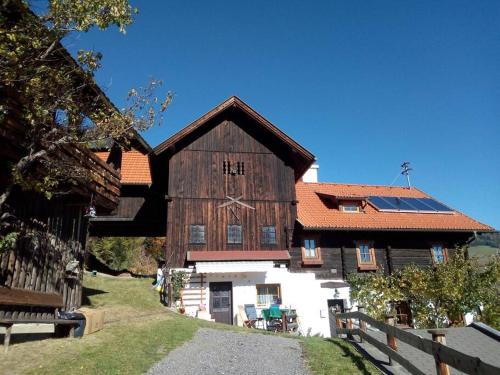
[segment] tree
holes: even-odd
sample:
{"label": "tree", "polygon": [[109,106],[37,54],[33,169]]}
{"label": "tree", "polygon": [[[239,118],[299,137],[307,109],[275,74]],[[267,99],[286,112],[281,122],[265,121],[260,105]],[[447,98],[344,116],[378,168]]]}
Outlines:
{"label": "tree", "polygon": [[115,25],[123,34],[137,11],[130,6],[127,0],[49,0],[46,12],[38,15],[32,12],[26,3],[19,0],[0,0],[0,122],[4,121],[15,112],[14,104],[21,104],[20,122],[24,125],[24,137],[21,142],[22,153],[12,163],[8,182],[0,193],[0,234],[2,238],[0,248],[14,241],[12,216],[8,211],[7,201],[15,186],[45,194],[49,199],[53,194],[67,193],[67,186],[85,183],[89,178],[87,170],[80,165],[58,157],[58,151],[63,147],[91,148],[96,146],[109,147],[113,144],[126,146],[135,134],[161,122],[161,113],[165,111],[173,97],[169,92],[163,101],[154,95],[155,90],[161,85],[161,81],[152,81],[145,87],[128,91],[126,108],[118,112],[93,81],[94,74],[101,66],[102,54],[93,50],[80,50],[74,60],[61,44],[62,40],[72,34],[87,31],[94,27],[104,30]]}
{"label": "tree", "polygon": [[425,268],[412,265],[407,266],[398,272],[388,276],[381,273],[351,277],[351,298],[361,304],[365,305],[370,313],[380,319],[388,309],[391,301],[405,300],[410,302],[416,326],[420,328],[430,328],[463,325],[465,314],[471,313],[489,324],[498,327],[498,309],[500,305],[499,283],[500,279],[500,262],[498,257],[493,258],[491,262],[485,267],[480,267],[475,258],[468,259],[466,255],[466,249],[458,249],[449,257],[448,262]]}

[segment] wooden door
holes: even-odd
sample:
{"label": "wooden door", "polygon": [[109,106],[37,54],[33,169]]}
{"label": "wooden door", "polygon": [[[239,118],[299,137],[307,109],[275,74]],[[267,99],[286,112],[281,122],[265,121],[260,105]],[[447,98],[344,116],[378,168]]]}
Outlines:
{"label": "wooden door", "polygon": [[232,302],[232,282],[213,282],[209,284],[210,292],[210,313],[212,317],[215,321],[220,323],[231,324],[233,323]]}

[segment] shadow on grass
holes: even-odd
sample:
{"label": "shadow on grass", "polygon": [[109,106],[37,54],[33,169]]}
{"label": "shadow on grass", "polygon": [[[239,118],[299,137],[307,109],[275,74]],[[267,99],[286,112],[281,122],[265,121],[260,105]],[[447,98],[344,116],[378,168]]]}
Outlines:
{"label": "shadow on grass", "polygon": [[[343,356],[350,359],[353,364],[359,369],[362,374],[367,375],[373,374],[369,370],[366,365],[365,359],[371,362],[380,370],[383,370],[384,373],[388,373],[386,369],[380,366],[380,364],[366,352],[354,343],[351,347],[350,343],[343,340],[327,339],[330,343],[338,347],[344,353]],[[354,348],[358,351],[356,354]]]}
{"label": "shadow on grass", "polygon": [[96,295],[105,294],[109,292],[107,292],[102,290],[89,288],[84,286],[82,288],[82,306],[88,306],[92,305],[91,301],[90,301],[89,297]]}

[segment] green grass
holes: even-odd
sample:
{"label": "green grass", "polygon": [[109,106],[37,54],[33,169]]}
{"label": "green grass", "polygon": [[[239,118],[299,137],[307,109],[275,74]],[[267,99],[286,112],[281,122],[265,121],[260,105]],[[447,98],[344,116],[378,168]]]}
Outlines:
{"label": "green grass", "polygon": [[359,353],[348,343],[342,340],[336,339],[324,339],[317,337],[302,338],[302,344],[305,353],[306,363],[314,374],[319,375],[344,374],[380,374],[380,371],[376,369],[374,365],[366,359]]}
{"label": "green grass", "polygon": [[[157,292],[151,289],[151,280],[108,277],[102,276],[94,277],[84,276],[84,303],[91,307],[96,307],[106,312],[106,323],[103,330],[79,339],[51,339],[12,345],[8,353],[2,356],[1,374],[4,369],[9,369],[9,374],[142,374],[174,348],[191,339],[199,327],[209,327],[219,329],[228,329],[247,332],[257,332],[241,328],[198,320],[170,312],[160,305]],[[344,374],[377,373],[375,367],[361,356],[348,344],[340,340],[327,340],[315,337],[300,337],[304,349],[306,362],[314,374],[325,374],[340,373]]]}

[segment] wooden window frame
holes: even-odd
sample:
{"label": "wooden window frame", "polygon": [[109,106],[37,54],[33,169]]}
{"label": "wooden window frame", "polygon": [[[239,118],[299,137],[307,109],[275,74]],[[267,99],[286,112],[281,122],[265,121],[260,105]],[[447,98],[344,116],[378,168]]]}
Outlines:
{"label": "wooden window frame", "polygon": [[[323,263],[321,251],[321,247],[319,245],[319,237],[317,236],[307,236],[303,238],[302,239],[301,253],[302,255],[302,264],[305,266],[318,265],[322,265]],[[306,255],[305,241],[308,240],[314,240],[315,242],[315,252],[316,256],[312,257]]]}
{"label": "wooden window frame", "polygon": [[[203,224],[190,224],[189,231],[189,244],[192,245],[205,245],[206,243],[206,226]],[[203,227],[203,242],[194,242],[192,237],[192,233],[193,227]]]}
{"label": "wooden window frame", "polygon": [[[243,230],[242,225],[238,224],[228,224],[227,227],[227,244],[232,245],[242,245],[243,241]],[[238,242],[231,242],[229,241],[230,237],[230,227],[239,227],[240,229],[240,241]]]}
{"label": "wooden window frame", "polygon": [[[372,241],[357,241],[355,242],[356,246],[356,256],[358,268],[358,270],[363,271],[370,271],[377,270],[377,266],[376,259],[375,249]],[[369,251],[370,257],[371,258],[370,262],[363,262],[361,258],[360,245],[365,245],[369,247]]]}
{"label": "wooden window frame", "polygon": [[[262,226],[261,227],[261,245],[268,246],[276,246],[277,244],[277,237],[276,226],[274,225],[264,225]],[[274,242],[266,242],[265,239],[266,238],[264,228],[274,228]],[[268,235],[267,238],[270,238]]]}
{"label": "wooden window frame", "polygon": [[260,307],[264,307],[268,305],[259,303],[259,299],[258,298],[259,294],[258,292],[259,288],[266,288],[273,287],[277,287],[277,295],[279,300],[281,301],[281,284],[277,283],[266,283],[262,284],[256,284],[256,306]]}
{"label": "wooden window frame", "polygon": [[[448,253],[447,249],[445,245],[441,243],[432,243],[430,249],[431,257],[433,266],[437,265],[438,264],[446,264],[448,261]],[[443,262],[437,262],[435,257],[434,250],[435,247],[441,247],[443,251]]]}

